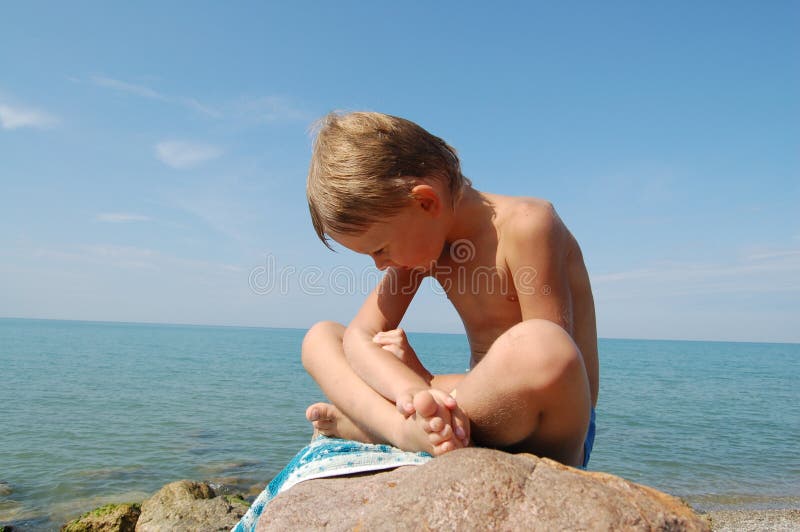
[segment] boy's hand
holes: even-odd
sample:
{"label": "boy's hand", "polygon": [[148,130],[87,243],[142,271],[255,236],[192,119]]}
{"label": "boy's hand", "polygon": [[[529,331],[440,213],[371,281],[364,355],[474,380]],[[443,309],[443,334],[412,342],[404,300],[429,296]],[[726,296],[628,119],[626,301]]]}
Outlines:
{"label": "boy's hand", "polygon": [[[414,350],[409,343],[406,335],[403,329],[398,328],[392,330],[379,332],[372,337],[372,342],[389,352],[423,378],[429,385],[433,376],[422,364],[419,360]],[[413,393],[409,398],[408,394],[401,394],[396,403],[399,411],[407,416],[414,413],[413,400]]]}
{"label": "boy's hand", "polygon": [[407,339],[405,332],[400,328],[379,332],[373,337],[373,342],[395,355],[400,360],[407,363],[407,361],[413,358],[416,359],[416,353],[410,345]]}
{"label": "boy's hand", "polygon": [[451,411],[451,424],[456,437],[461,443],[465,447],[469,446],[470,434],[470,429],[471,427],[469,418],[463,410],[457,405]]}

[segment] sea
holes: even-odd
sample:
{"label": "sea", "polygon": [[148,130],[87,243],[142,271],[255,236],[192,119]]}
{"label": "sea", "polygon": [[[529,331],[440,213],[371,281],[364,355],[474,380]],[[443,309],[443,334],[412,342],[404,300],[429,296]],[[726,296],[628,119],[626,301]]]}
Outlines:
{"label": "sea", "polygon": [[[0,523],[26,530],[51,530],[84,512],[106,503],[141,501],[168,482],[180,479],[208,480],[222,487],[256,495],[308,441],[312,431],[303,414],[308,404],[325,399],[300,364],[300,349],[305,330],[16,319],[0,319]],[[600,339],[601,376],[596,439],[589,469],[618,475],[680,497],[699,510],[800,508],[800,344]],[[409,333],[410,342],[432,372],[463,372],[470,361],[466,336],[458,334]]]}

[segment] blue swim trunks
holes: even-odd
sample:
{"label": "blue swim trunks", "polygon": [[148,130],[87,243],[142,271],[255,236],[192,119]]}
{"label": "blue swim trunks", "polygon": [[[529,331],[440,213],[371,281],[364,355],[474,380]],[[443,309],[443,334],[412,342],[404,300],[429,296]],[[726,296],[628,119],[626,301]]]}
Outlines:
{"label": "blue swim trunks", "polygon": [[589,427],[584,444],[584,457],[581,469],[585,469],[587,468],[594,442],[596,427],[596,417],[595,410],[593,407],[591,410]]}

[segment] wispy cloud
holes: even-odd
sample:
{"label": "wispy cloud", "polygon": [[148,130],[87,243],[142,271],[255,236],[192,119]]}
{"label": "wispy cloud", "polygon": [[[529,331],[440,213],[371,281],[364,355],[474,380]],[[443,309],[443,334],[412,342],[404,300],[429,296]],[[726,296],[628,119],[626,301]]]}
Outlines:
{"label": "wispy cloud", "polygon": [[209,274],[219,274],[241,273],[246,270],[238,265],[183,258],[163,253],[152,249],[129,246],[124,246],[100,244],[63,247],[37,247],[30,251],[31,255],[37,259],[44,259],[66,263],[88,264],[99,265],[116,268],[158,271],[170,270],[177,271],[195,271],[202,270]]}
{"label": "wispy cloud", "polygon": [[[94,75],[89,78],[90,82],[98,86],[144,98],[182,106],[191,110],[213,118],[232,120],[237,122],[262,124],[269,123],[302,122],[307,123],[315,118],[315,114],[288,98],[275,95],[270,95],[252,98],[245,98],[221,104],[216,107],[205,104],[192,97],[178,96],[169,95],[145,85],[117,79],[101,75]],[[76,82],[80,81],[72,78]]]}
{"label": "wispy cloud", "polygon": [[119,91],[128,93],[147,98],[165,101],[168,99],[165,96],[148,87],[127,82],[103,76],[92,76],[90,79],[93,83],[99,86],[113,89]]}
{"label": "wispy cloud", "polygon": [[82,248],[96,257],[122,261],[121,264],[130,263],[134,264],[138,261],[145,263],[149,268],[160,269],[174,268],[179,267],[184,271],[191,269],[203,270],[209,273],[222,274],[246,272],[241,266],[225,263],[192,259],[188,259],[145,248],[140,248],[128,246],[100,245],[93,246],[86,246]]}
{"label": "wispy cloud", "polygon": [[46,129],[54,127],[58,124],[58,119],[54,116],[48,113],[38,109],[28,107],[14,106],[0,102],[0,125],[3,129],[12,130],[22,128],[31,128]]}
{"label": "wispy cloud", "polygon": [[228,191],[220,189],[208,189],[204,190],[194,190],[177,195],[174,200],[174,206],[201,220],[213,230],[234,240],[242,242],[246,239],[246,231],[251,214],[246,204],[231,196]]}
{"label": "wispy cloud", "polygon": [[779,250],[777,251],[765,251],[751,254],[746,257],[747,260],[758,261],[773,259],[792,258],[796,257],[800,258],[800,250]]}
{"label": "wispy cloud", "polygon": [[248,100],[242,100],[232,105],[236,115],[245,120],[261,123],[286,122],[294,122],[296,121],[307,122],[314,118],[313,114],[297,105],[286,98],[278,96],[265,96]]}
{"label": "wispy cloud", "polygon": [[779,250],[766,250],[749,254],[738,260],[725,263],[681,263],[661,264],[654,267],[591,275],[591,282],[601,293],[605,292],[615,298],[626,297],[636,298],[644,294],[659,295],[672,295],[756,292],[783,292],[800,290],[800,249],[783,249]]}
{"label": "wispy cloud", "polygon": [[170,140],[172,141],[162,141],[155,146],[156,157],[165,164],[176,169],[184,169],[192,167],[217,158],[222,155],[223,151],[222,149],[214,145],[184,141]]}
{"label": "wispy cloud", "polygon": [[153,270],[158,268],[156,260],[159,256],[158,252],[149,249],[126,246],[104,245],[88,245],[84,246],[61,248],[36,248],[33,253],[35,258],[78,263],[89,263],[96,264],[101,263],[111,266],[123,268]]}
{"label": "wispy cloud", "polygon": [[111,223],[117,223],[140,222],[149,221],[152,219],[148,216],[130,213],[101,213],[96,216],[96,221]]}
{"label": "wispy cloud", "polygon": [[199,113],[216,118],[221,118],[223,113],[192,98],[170,96],[144,85],[132,83],[104,76],[95,75],[90,77],[90,81],[95,85],[145,98],[183,106]]}

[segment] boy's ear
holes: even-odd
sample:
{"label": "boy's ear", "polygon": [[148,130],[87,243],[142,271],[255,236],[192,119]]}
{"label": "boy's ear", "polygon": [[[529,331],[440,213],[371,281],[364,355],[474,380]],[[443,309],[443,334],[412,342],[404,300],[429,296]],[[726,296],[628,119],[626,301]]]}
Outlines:
{"label": "boy's ear", "polygon": [[442,205],[440,196],[434,188],[427,184],[420,184],[413,187],[410,195],[418,204],[422,209],[435,217],[439,214]]}

